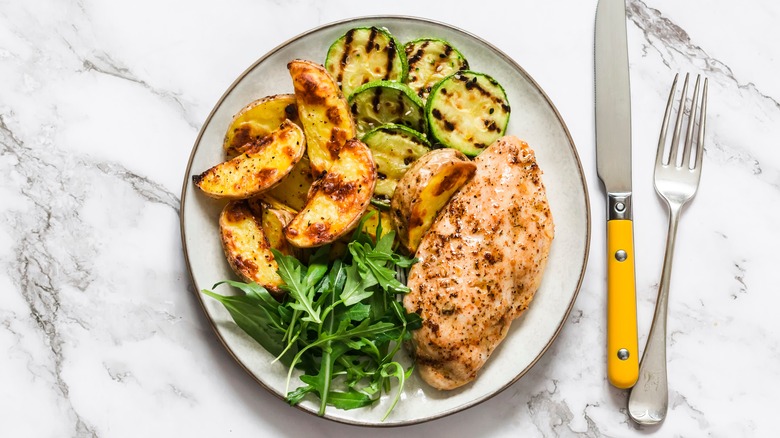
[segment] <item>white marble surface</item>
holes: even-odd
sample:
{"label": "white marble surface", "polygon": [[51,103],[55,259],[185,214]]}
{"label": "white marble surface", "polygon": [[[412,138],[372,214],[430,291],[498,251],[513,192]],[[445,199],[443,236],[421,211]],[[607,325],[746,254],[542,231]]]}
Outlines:
{"label": "white marble surface", "polygon": [[[0,436],[365,436],[606,436],[773,436],[780,379],[780,318],[775,318],[780,280],[777,251],[780,246],[780,94],[779,3],[771,2],[629,0],[629,44],[633,103],[635,212],[640,346],[644,345],[654,306],[666,228],[665,210],[652,189],[652,162],[665,95],[675,71],[704,72],[710,79],[710,103],[704,169],[700,193],[684,214],[678,241],[670,307],[669,346],[670,413],[661,427],[638,427],[629,421],[625,408],[627,392],[610,387],[604,378],[604,200],[595,172],[593,89],[593,30],[596,1],[523,2],[501,7],[457,1],[445,6],[419,1],[381,2],[251,1],[162,1],[116,2],[43,0],[0,4],[0,242]],[[224,90],[253,61],[283,41],[319,24],[372,13],[414,15],[450,23],[489,40],[527,68],[557,105],[577,145],[589,184],[594,227],[587,275],[569,321],[555,344],[523,379],[493,399],[459,414],[421,425],[373,431],[326,421],[293,409],[260,388],[221,347],[192,294],[179,237],[179,195],[187,159],[202,122]]]}

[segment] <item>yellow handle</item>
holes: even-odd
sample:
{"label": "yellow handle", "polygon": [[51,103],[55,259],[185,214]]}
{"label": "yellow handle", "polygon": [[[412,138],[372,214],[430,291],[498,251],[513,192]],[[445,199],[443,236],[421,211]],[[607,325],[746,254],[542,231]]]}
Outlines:
{"label": "yellow handle", "polygon": [[620,388],[630,388],[636,383],[638,376],[638,359],[635,278],[632,220],[608,220],[607,225],[607,337],[607,367],[608,379],[613,386]]}

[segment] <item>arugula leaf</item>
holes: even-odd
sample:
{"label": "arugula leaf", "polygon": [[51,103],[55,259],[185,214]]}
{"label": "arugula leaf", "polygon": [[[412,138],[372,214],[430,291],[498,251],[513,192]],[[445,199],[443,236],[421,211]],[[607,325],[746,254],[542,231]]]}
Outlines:
{"label": "arugula leaf", "polygon": [[338,314],[339,319],[348,319],[352,321],[362,321],[370,316],[370,310],[371,306],[358,302],[347,309]]}
{"label": "arugula leaf", "polygon": [[305,385],[300,387],[295,390],[288,393],[286,397],[286,401],[293,406],[299,403],[307,394],[315,391],[314,387],[310,385]]}
{"label": "arugula leaf", "polygon": [[[393,253],[392,248],[394,242],[395,236],[395,232],[391,231],[380,238],[377,233],[378,242],[373,250],[379,254],[385,254],[389,256]],[[378,230],[381,230],[381,220],[378,226]]]}
{"label": "arugula leaf", "polygon": [[320,268],[309,269],[305,278],[302,274],[303,264],[294,257],[283,254],[275,249],[271,249],[275,259],[279,267],[278,272],[284,283],[282,289],[288,292],[293,299],[288,305],[294,309],[308,314],[303,319],[317,324],[321,324],[320,313],[320,308],[313,308],[313,292],[310,284],[313,283],[313,278],[324,276],[324,271]]}
{"label": "arugula leaf", "polygon": [[320,406],[318,415],[324,415],[326,407],[328,403],[331,392],[330,388],[332,383],[334,362],[343,354],[350,349],[344,344],[333,344],[329,341],[322,350],[323,353],[318,374],[314,376],[306,375],[301,376],[301,380],[305,383],[309,384],[320,397]]}
{"label": "arugula leaf", "polygon": [[[334,363],[342,354],[346,353],[348,349],[341,345],[333,345],[332,341],[328,341],[322,348],[323,355],[320,364],[320,370],[315,379],[304,380],[303,377],[301,380],[315,387],[321,399],[320,408],[318,413],[320,416],[324,415],[330,392],[330,387],[332,380],[333,367]],[[323,331],[328,332],[332,332],[335,325],[334,313],[330,312],[324,324]],[[330,299],[330,308],[335,305],[336,299],[336,294],[331,292],[329,295]]]}
{"label": "arugula leaf", "polygon": [[279,307],[280,303],[274,298],[270,294],[266,289],[255,282],[249,283],[245,283],[228,280],[224,280],[215,284],[211,289],[215,289],[222,284],[227,284],[236,288],[244,292],[247,297],[252,297],[262,301],[263,306],[270,309],[274,309]]}
{"label": "arugula leaf", "polygon": [[391,269],[388,265],[393,265],[397,262],[409,267],[416,260],[394,255],[392,248],[392,244],[395,237],[395,232],[390,232],[381,238],[375,247],[369,244],[353,241],[348,246],[350,252],[356,262],[364,272],[370,272],[376,279],[381,288],[385,291],[392,293],[406,293],[410,290],[395,278],[396,273],[395,269]]}
{"label": "arugula leaf", "polygon": [[409,290],[395,278],[397,268],[407,268],[417,261],[394,252],[395,232],[383,233],[380,220],[377,226],[375,240],[363,231],[366,222],[375,212],[363,216],[348,245],[348,251],[340,258],[332,261],[329,246],[320,247],[305,264],[295,258],[273,251],[287,295],[283,302],[278,302],[260,285],[229,281],[223,282],[244,292],[243,296],[224,297],[207,290],[202,292],[217,299],[227,308],[237,325],[273,354],[278,355],[289,368],[287,384],[289,389],[294,369],[302,370],[300,380],[303,385],[287,393],[286,400],[294,406],[310,394],[319,399],[319,415],[324,415],[328,405],[345,410],[376,404],[383,392],[391,392],[391,380],[397,381],[397,389],[386,417],[398,401],[411,368],[405,372],[400,364],[393,360],[402,343],[410,337],[409,331],[421,326],[419,315],[406,313],[396,296]]}
{"label": "arugula leaf", "polygon": [[[376,401],[367,394],[356,390],[351,390],[347,391],[329,391],[327,398],[332,406],[340,409],[347,410],[355,409],[371,405]],[[305,385],[290,393],[293,396],[288,396],[287,400],[289,404],[294,405],[300,402],[305,395],[312,392],[316,392],[314,386],[310,385]],[[307,381],[314,380],[311,376],[302,376],[300,380]]]}
{"label": "arugula leaf", "polygon": [[[264,304],[263,300],[254,295],[236,296],[224,296],[205,289],[200,292],[219,301],[228,311],[233,319],[240,328],[273,355],[278,356],[284,351],[286,346],[283,340],[284,329],[281,319],[277,317],[275,312],[271,312]],[[291,358],[295,351],[288,351],[288,354],[281,358],[282,363],[289,364]]]}
{"label": "arugula leaf", "polygon": [[[364,232],[365,223],[378,212],[374,211],[370,211],[363,215],[360,220],[352,236],[351,241],[356,241],[358,242],[372,244],[372,240],[368,234]],[[381,226],[381,219],[378,224]]]}
{"label": "arugula leaf", "polygon": [[328,271],[328,258],[330,251],[330,245],[326,245],[321,247],[311,256],[305,277],[306,285],[307,289],[312,289],[325,275]]}
{"label": "arugula leaf", "polygon": [[352,390],[346,392],[336,391],[331,391],[328,396],[328,399],[333,406],[340,409],[347,410],[355,409],[372,405],[376,400],[361,392]]}
{"label": "arugula leaf", "polygon": [[395,377],[398,382],[398,387],[395,395],[392,400],[391,404],[382,419],[383,422],[390,414],[398,402],[403,391],[404,383],[411,375],[413,369],[411,366],[408,371],[404,372],[403,368],[399,362],[389,362],[382,366],[380,370],[380,374],[382,378],[388,378]]}
{"label": "arugula leaf", "polygon": [[345,306],[352,306],[373,295],[375,291],[370,288],[378,283],[376,277],[365,271],[361,273],[359,265],[355,264],[345,268],[346,280],[343,290],[340,297]]}

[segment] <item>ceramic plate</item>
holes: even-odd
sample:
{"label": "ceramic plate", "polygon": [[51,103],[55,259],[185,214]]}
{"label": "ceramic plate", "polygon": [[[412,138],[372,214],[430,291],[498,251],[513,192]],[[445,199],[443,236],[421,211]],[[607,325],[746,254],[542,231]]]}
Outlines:
{"label": "ceramic plate", "polygon": [[[204,123],[193,149],[184,180],[181,202],[181,221],[183,246],[195,289],[211,288],[218,281],[234,277],[223,255],[218,232],[218,216],[225,202],[213,200],[196,192],[191,175],[198,174],[223,160],[222,140],[233,115],[249,102],[268,95],[294,92],[286,64],[297,57],[322,63],[330,44],[353,26],[384,26],[402,42],[421,37],[435,37],[448,40],[464,54],[473,70],[490,74],[504,86],[513,110],[507,132],[525,140],[535,149],[557,229],[541,287],[527,312],[512,324],[509,334],[484,367],[475,381],[457,390],[444,392],[431,389],[415,375],[407,384],[401,400],[388,419],[380,421],[389,404],[387,396],[373,407],[347,411],[329,408],[325,417],[340,422],[365,425],[389,426],[422,422],[454,413],[486,400],[509,386],[523,376],[539,359],[555,339],[570,312],[582,280],[587,260],[590,232],[589,208],[586,184],[576,150],[565,124],[550,100],[531,77],[515,62],[499,50],[480,38],[444,24],[411,17],[366,17],[329,24],[309,31],[281,45],[260,59],[240,76],[227,90]],[[286,368],[278,363],[272,364],[272,356],[239,329],[221,304],[198,293],[199,299],[218,336],[228,351],[258,383],[282,399],[285,388]],[[315,414],[318,407],[312,402],[304,402],[298,407]]]}

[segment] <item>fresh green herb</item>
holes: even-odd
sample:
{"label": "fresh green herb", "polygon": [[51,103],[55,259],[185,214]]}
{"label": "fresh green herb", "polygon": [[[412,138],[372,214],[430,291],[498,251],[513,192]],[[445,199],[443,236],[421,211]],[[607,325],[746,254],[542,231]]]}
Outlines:
{"label": "fresh green herb", "polygon": [[[345,256],[329,262],[329,247],[323,247],[311,256],[307,266],[294,257],[273,251],[287,295],[282,303],[276,301],[262,286],[230,281],[218,282],[214,287],[227,284],[241,290],[244,295],[222,296],[206,289],[201,292],[220,301],[227,309],[238,326],[289,368],[287,400],[293,406],[308,396],[320,398],[319,415],[324,415],[327,405],[342,409],[354,409],[370,405],[378,401],[383,391],[388,393],[392,390],[391,380],[397,381],[396,391],[385,417],[392,411],[399,399],[405,382],[413,368],[405,369],[394,358],[404,340],[410,339],[410,331],[421,325],[418,314],[407,314],[398,300],[398,294],[408,292],[408,288],[395,278],[396,268],[408,268],[416,261],[393,251],[395,232],[382,235],[381,222],[376,229],[376,242],[362,230],[370,214],[363,218],[352,237]],[[304,384],[290,392],[289,388],[294,369],[303,370],[299,380]]]}

